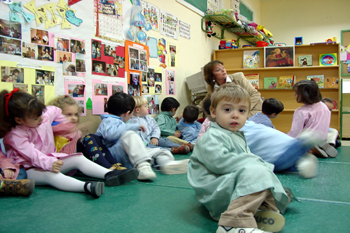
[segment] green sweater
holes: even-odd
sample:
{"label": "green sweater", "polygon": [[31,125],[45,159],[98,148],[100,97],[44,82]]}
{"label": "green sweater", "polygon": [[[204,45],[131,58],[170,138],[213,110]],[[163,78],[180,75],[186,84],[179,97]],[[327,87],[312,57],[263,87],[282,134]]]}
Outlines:
{"label": "green sweater", "polygon": [[173,136],[176,130],[177,121],[171,116],[171,112],[164,112],[164,111],[160,113],[155,119],[159,127],[161,132],[161,136],[164,137]]}

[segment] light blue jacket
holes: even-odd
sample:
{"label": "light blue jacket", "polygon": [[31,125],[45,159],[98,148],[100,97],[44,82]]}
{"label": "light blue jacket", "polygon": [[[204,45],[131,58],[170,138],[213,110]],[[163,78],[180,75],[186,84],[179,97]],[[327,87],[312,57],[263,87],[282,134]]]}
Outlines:
{"label": "light blue jacket", "polygon": [[182,139],[191,143],[195,143],[196,141],[202,124],[197,121],[196,121],[193,123],[185,123],[183,118],[181,118],[181,119],[177,125],[177,129],[181,131]]}
{"label": "light blue jacket", "polygon": [[221,127],[217,124],[211,123],[208,130],[197,142],[189,162],[187,175],[189,183],[193,188],[197,198],[208,210],[213,219],[219,220],[221,213],[225,212],[231,202],[240,197],[265,190],[270,189],[274,197],[277,208],[283,213],[288,204],[288,198],[281,183],[273,172],[273,165],[264,161],[259,157],[251,153],[248,147],[243,132],[238,132],[234,133]]}
{"label": "light blue jacket", "polygon": [[128,123],[143,125],[146,127],[146,132],[138,131],[137,132],[137,133],[142,139],[146,144],[150,143],[151,138],[155,138],[159,139],[160,137],[160,129],[157,123],[154,118],[149,116],[141,117],[132,116]]}

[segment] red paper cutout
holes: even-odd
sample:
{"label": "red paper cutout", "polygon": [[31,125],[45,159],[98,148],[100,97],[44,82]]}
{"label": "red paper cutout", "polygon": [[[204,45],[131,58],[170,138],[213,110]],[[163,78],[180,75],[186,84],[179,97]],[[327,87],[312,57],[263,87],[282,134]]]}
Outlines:
{"label": "red paper cutout", "polygon": [[68,5],[70,6],[82,0],[68,0]]}

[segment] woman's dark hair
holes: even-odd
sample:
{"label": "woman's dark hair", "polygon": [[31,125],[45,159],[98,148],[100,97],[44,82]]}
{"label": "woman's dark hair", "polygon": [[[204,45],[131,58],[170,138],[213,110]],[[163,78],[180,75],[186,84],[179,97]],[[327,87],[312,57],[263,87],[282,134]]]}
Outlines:
{"label": "woman's dark hair", "polygon": [[177,109],[180,105],[180,104],[175,98],[171,97],[167,97],[162,101],[161,106],[161,111],[165,111],[169,112],[170,111],[174,108]]}
{"label": "woman's dark hair", "polygon": [[213,68],[218,64],[224,65],[222,64],[224,63],[218,60],[215,60],[210,62],[205,65],[203,71],[204,69],[204,78],[206,82],[211,88],[211,90],[215,90],[214,89],[215,82],[213,82],[213,78],[214,76],[213,72]]}
{"label": "woman's dark hair", "polygon": [[298,103],[311,104],[317,103],[318,102],[322,100],[322,96],[319,89],[318,84],[313,80],[302,80],[298,82],[293,86],[293,89],[297,94],[298,95],[297,100]]}
{"label": "woman's dark hair", "polygon": [[[7,90],[3,90],[0,94],[0,136],[1,138],[13,128],[17,125],[16,120],[15,122],[15,117],[22,119],[28,117],[38,117],[42,115],[42,113],[46,108],[43,102],[35,97],[25,92],[21,91],[13,92],[8,102],[8,106],[5,106],[5,95],[9,93]],[[8,111],[8,117],[7,114],[7,109]]]}
{"label": "woman's dark hair", "polygon": [[133,98],[129,95],[125,93],[121,92],[118,92],[114,94],[108,99],[107,105],[108,107],[108,113],[118,116],[119,116],[130,111],[130,113],[133,112],[133,111],[135,107],[135,102]]}
{"label": "woman's dark hair", "polygon": [[202,103],[202,107],[203,111],[206,116],[210,115],[210,112],[211,100],[209,96],[208,98],[204,99]]}
{"label": "woman's dark hair", "polygon": [[190,105],[186,106],[183,112],[183,116],[184,120],[188,123],[192,123],[197,120],[199,114],[199,110],[197,106],[193,105]]}

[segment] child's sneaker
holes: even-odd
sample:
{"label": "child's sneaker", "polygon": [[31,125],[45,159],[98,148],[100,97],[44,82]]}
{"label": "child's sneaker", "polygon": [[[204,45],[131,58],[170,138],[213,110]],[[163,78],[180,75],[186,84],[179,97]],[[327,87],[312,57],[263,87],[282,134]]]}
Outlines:
{"label": "child's sneaker", "polygon": [[[87,181],[89,182],[85,182],[84,189],[85,193],[90,195],[95,198],[98,198],[103,194],[104,190],[104,183],[99,181]],[[90,183],[90,189],[89,191],[88,186]]]}
{"label": "child's sneaker", "polygon": [[9,179],[4,179],[0,182],[2,182],[1,186],[0,193],[1,194],[5,196],[25,196],[29,197],[33,192],[35,185],[35,181],[30,179],[15,180]]}
{"label": "child's sneaker", "polygon": [[219,226],[216,232],[217,233],[269,233],[271,232],[264,231],[257,228],[237,228],[229,227]]}
{"label": "child's sneaker", "polygon": [[338,152],[334,147],[327,143],[317,146],[326,153],[329,157],[334,158],[338,155]]}
{"label": "child's sneaker", "polygon": [[189,147],[191,152],[192,150],[193,152],[194,146],[194,144],[190,143],[186,143],[188,144],[183,144]]}
{"label": "child's sneaker", "polygon": [[318,160],[313,154],[307,153],[307,154],[303,156],[297,161],[296,166],[300,176],[304,178],[312,178],[316,176],[318,171]]}
{"label": "child's sneaker", "polygon": [[311,150],[310,153],[318,157],[319,158],[328,158],[328,154],[319,147],[320,146],[315,145]]}
{"label": "child's sneaker", "polygon": [[163,174],[182,174],[187,173],[187,167],[189,160],[190,159],[184,159],[186,160],[172,161],[164,165],[160,166],[160,168]]}
{"label": "child's sneaker", "polygon": [[278,232],[282,230],[285,224],[285,218],[280,213],[272,211],[258,211],[254,216],[255,219],[257,223],[259,229],[263,230],[263,232],[267,231],[268,232]]}
{"label": "child's sneaker", "polygon": [[190,152],[190,148],[186,145],[182,145],[181,147],[172,147],[171,150],[172,154],[186,154]]}
{"label": "child's sneaker", "polygon": [[138,172],[139,170],[139,174],[137,178],[139,180],[149,180],[157,177],[156,176],[156,175],[152,169],[150,163],[146,162],[141,162],[137,167]]}
{"label": "child's sneaker", "polygon": [[131,169],[121,170],[114,170],[109,172],[105,175],[106,183],[107,186],[117,186],[127,182],[129,182],[137,178],[139,174],[138,170],[134,168],[129,168]]}

